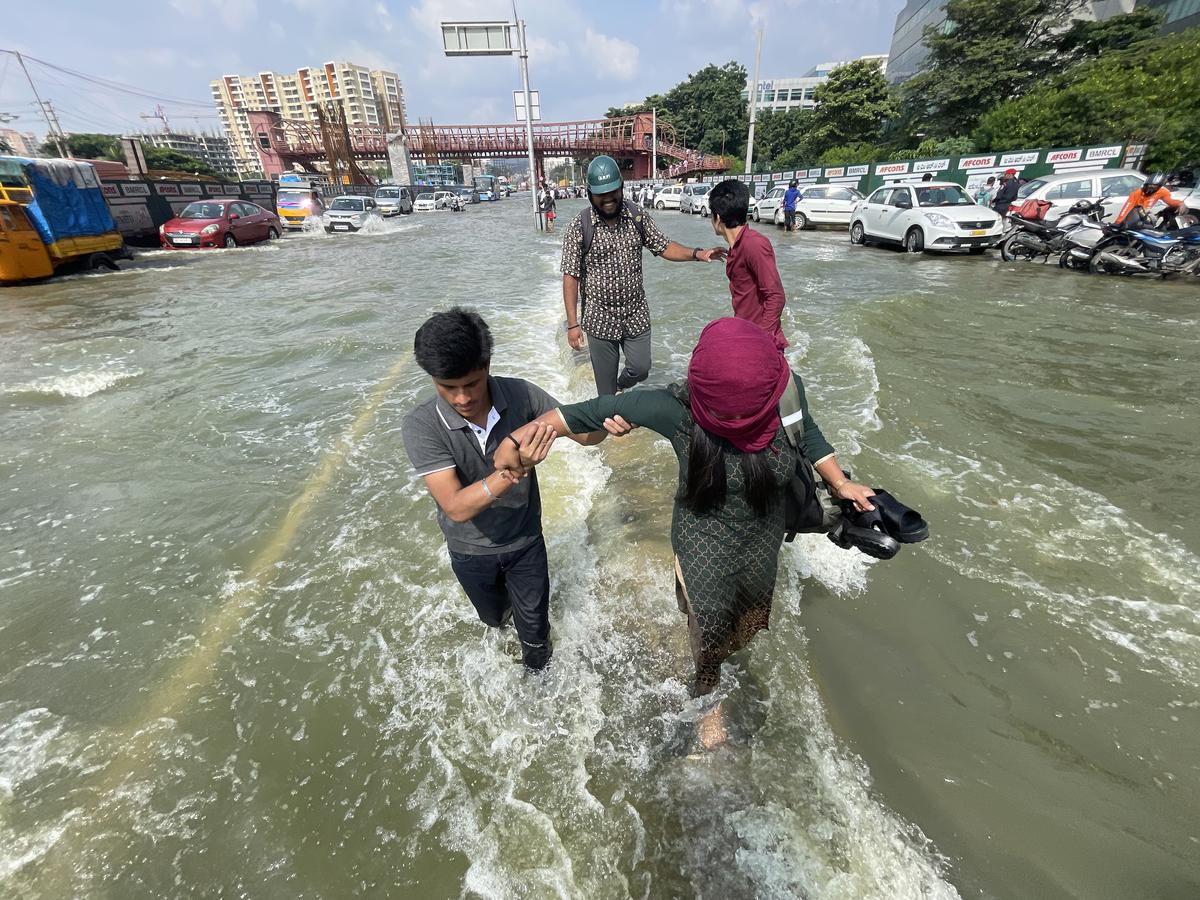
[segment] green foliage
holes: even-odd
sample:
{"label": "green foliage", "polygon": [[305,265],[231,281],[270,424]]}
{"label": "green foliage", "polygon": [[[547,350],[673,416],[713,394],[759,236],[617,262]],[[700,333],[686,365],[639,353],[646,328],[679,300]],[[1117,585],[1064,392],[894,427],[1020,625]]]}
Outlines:
{"label": "green foliage", "polygon": [[757,116],[755,132],[755,158],[765,169],[794,168],[807,149],[807,135],[812,130],[813,111],[797,108],[786,110],[763,110]]}
{"label": "green foliage", "polygon": [[[103,159],[120,162],[124,162],[124,155],[121,149],[119,136],[115,135],[88,133],[80,133],[67,136],[66,143],[70,153],[76,158],[89,159]],[[60,156],[57,142],[48,138],[38,150],[43,156],[54,157]]]}
{"label": "green foliage", "polygon": [[740,93],[745,89],[747,72],[738,62],[729,62],[722,66],[708,65],[668,91],[665,95],[650,95],[644,102],[607,110],[606,117],[624,116],[657,108],[658,121],[674,126],[681,145],[713,155],[721,154],[723,145],[725,154],[736,156],[744,153],[748,122],[747,105]]}
{"label": "green foliage", "polygon": [[854,142],[874,142],[882,135],[886,122],[897,114],[897,105],[878,63],[872,60],[858,60],[833,69],[827,81],[817,87],[815,94],[817,105],[812,117],[809,151],[814,156],[819,156],[831,147]]}
{"label": "green foliage", "polygon": [[975,148],[974,141],[969,138],[961,137],[942,139],[929,138],[922,142],[916,149],[914,158],[928,158],[944,156],[959,156],[972,153]]}
{"label": "green foliage", "polygon": [[1023,146],[1066,146],[1124,140],[1149,143],[1148,166],[1168,168],[1200,159],[1200,91],[1183,87],[1200,85],[1200,40],[1195,29],[1136,44],[1125,51],[1110,51],[1076,66],[1049,83],[1030,91],[1023,98],[1003,103],[982,118],[975,133],[976,144],[984,150]]}
{"label": "green foliage", "polygon": [[848,165],[858,163],[866,163],[882,159],[888,156],[888,151],[874,144],[863,142],[855,142],[826,149],[816,160],[815,164],[823,167],[827,166]]}
{"label": "green foliage", "polygon": [[1141,41],[1152,39],[1157,36],[1163,20],[1163,13],[1157,9],[1138,7],[1133,12],[1100,21],[1078,19],[1064,32],[1056,37],[1054,44],[1058,55],[1060,70],[1076,62],[1100,56],[1104,51],[1125,49]]}
{"label": "green foliage", "polygon": [[982,116],[1004,102],[1018,98],[1081,61],[1127,47],[1153,37],[1160,21],[1155,12],[1140,10],[1101,22],[1072,21],[1085,5],[1081,0],[950,0],[946,5],[947,20],[942,26],[927,26],[924,38],[930,52],[924,69],[902,87],[904,133],[947,138],[971,133]]}
{"label": "green foliage", "polygon": [[172,149],[143,145],[143,152],[148,169],[166,171],[171,171],[210,176],[219,174],[208,163],[196,157]]}

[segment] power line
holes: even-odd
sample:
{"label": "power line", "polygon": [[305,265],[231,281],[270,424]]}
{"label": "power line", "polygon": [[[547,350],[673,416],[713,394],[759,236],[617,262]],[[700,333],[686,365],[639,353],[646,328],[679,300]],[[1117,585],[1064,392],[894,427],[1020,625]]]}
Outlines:
{"label": "power line", "polygon": [[1,49],[0,52],[16,55],[19,59],[23,58],[44,67],[99,86],[108,90],[123,93],[142,98],[178,105],[211,109],[212,105],[211,101],[199,101],[153,94],[142,89],[113,80],[91,75],[54,64],[31,56],[19,54],[15,51]]}

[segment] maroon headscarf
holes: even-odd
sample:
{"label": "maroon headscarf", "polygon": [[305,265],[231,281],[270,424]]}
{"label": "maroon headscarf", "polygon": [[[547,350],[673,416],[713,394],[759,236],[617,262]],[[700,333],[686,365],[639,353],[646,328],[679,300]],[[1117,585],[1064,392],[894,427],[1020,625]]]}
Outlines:
{"label": "maroon headscarf", "polygon": [[790,367],[769,333],[748,320],[730,317],[715,320],[705,327],[692,354],[687,377],[692,418],[708,431],[726,439],[743,452],[757,452],[768,446],[780,426],[778,404],[791,376]]}

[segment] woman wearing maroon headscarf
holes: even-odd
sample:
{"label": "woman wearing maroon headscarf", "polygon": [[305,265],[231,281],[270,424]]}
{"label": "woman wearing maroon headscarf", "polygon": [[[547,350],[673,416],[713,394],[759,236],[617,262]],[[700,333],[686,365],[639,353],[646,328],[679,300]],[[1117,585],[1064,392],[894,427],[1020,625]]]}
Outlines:
{"label": "woman wearing maroon headscarf", "polygon": [[[562,407],[527,425],[525,429],[551,428],[559,436],[598,430],[617,421],[650,428],[670,441],[679,461],[679,489],[675,498],[671,534],[680,609],[688,616],[690,643],[696,667],[694,695],[707,694],[718,685],[720,664],[769,624],[779,550],[784,538],[784,495],[795,470],[796,456],[779,419],[778,404],[790,377],[796,381],[804,411],[803,451],[837,497],[869,510],[872,490],[845,478],[831,447],[808,412],[803,385],[766,331],[745,319],[723,318],[708,324],[691,356],[686,382],[663,389],[639,389]],[[495,456],[496,465],[521,465],[515,441]],[[523,428],[513,434],[523,441]]]}

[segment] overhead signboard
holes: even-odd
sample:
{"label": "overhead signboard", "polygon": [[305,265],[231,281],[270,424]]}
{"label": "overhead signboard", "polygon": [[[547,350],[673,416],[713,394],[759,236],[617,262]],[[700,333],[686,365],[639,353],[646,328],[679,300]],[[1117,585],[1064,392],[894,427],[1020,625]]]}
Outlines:
{"label": "overhead signboard", "polygon": [[510,55],[515,52],[511,34],[511,23],[502,21],[488,22],[441,22],[444,50],[447,56],[493,55]]}

